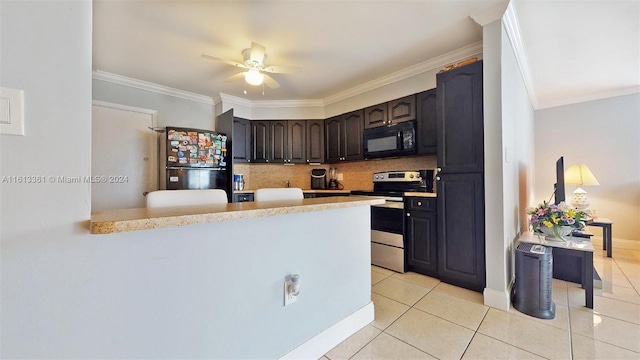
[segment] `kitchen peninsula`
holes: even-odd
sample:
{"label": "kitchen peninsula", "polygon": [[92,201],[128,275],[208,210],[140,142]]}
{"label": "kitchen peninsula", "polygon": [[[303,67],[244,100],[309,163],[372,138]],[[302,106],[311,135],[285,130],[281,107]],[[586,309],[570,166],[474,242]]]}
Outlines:
{"label": "kitchen peninsula", "polygon": [[[119,249],[103,254],[119,265],[114,274],[128,274],[117,281],[125,285],[108,296],[117,299],[123,297],[137,305],[127,310],[128,325],[141,324],[135,331],[145,331],[148,337],[167,348],[194,349],[189,355],[173,353],[169,357],[186,357],[204,354],[212,358],[319,358],[326,352],[373,320],[374,312],[370,292],[370,205],[383,203],[382,199],[355,197],[330,197],[285,201],[234,203],[210,206],[112,210],[92,214],[91,227],[92,234],[91,239],[96,244],[110,244],[109,249]],[[285,276],[296,273],[300,275],[300,294],[296,303],[284,307],[283,290]],[[183,328],[191,329],[186,336],[178,336]],[[252,346],[246,346],[246,338],[252,339]],[[152,298],[155,306],[148,306]]]}

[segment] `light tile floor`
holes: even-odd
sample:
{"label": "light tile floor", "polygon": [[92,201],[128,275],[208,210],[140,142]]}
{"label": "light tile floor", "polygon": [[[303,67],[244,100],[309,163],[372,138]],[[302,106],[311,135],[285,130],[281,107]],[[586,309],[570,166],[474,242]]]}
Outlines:
{"label": "light tile floor", "polygon": [[603,289],[595,289],[593,310],[584,307],[584,291],[580,285],[553,279],[553,298],[556,305],[556,319],[544,320],[521,313],[512,307],[508,312],[484,306],[482,294],[443,283],[436,279],[413,273],[399,274],[373,265],[371,270],[372,292],[371,296],[375,307],[375,320],[327,353],[322,359],[571,359],[640,359],[640,242],[614,242],[613,258],[606,258],[606,252],[602,251],[601,242],[595,240],[594,265],[603,280]]}

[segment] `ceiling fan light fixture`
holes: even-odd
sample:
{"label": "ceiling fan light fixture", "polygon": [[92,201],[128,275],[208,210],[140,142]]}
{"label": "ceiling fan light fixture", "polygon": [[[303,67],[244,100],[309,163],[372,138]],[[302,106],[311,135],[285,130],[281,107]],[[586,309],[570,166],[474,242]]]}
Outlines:
{"label": "ceiling fan light fixture", "polygon": [[245,80],[248,84],[256,86],[262,84],[264,79],[264,75],[257,69],[256,68],[252,68],[245,72],[244,77],[245,75]]}

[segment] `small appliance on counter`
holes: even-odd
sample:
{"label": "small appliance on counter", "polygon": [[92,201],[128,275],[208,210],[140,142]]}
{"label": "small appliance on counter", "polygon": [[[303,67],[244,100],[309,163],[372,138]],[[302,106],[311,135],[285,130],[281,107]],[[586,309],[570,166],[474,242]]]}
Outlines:
{"label": "small appliance on counter", "polygon": [[332,190],[342,190],[343,186],[338,182],[337,177],[337,172],[336,168],[331,167],[329,171],[329,179],[330,177],[329,184],[329,189]]}
{"label": "small appliance on counter", "polygon": [[323,190],[327,188],[326,176],[326,169],[312,169],[311,174],[311,189],[316,190],[316,189],[321,190]]}

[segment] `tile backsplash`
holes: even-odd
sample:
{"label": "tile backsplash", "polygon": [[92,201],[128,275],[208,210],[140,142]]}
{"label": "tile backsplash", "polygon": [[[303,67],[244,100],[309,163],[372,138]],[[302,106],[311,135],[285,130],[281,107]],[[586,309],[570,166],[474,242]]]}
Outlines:
{"label": "tile backsplash", "polygon": [[310,175],[312,169],[321,168],[329,170],[330,167],[335,167],[343,176],[343,180],[339,180],[346,190],[373,190],[372,175],[376,172],[386,171],[407,170],[436,169],[437,160],[435,155],[428,156],[417,156],[387,159],[381,159],[312,166],[304,164],[289,165],[234,163],[234,174],[244,174],[246,191],[269,187],[285,187],[288,180],[292,187],[298,187],[304,189],[310,189]]}

